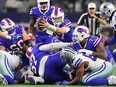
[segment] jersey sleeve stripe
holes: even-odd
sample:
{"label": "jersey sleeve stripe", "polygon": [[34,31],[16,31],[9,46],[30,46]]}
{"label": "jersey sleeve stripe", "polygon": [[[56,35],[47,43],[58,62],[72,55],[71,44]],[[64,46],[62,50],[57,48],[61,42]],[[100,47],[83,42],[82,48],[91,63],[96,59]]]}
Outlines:
{"label": "jersey sleeve stripe", "polygon": [[78,59],[75,64],[76,67],[79,66],[82,61],[82,59]]}
{"label": "jersey sleeve stripe", "polygon": [[94,48],[97,44],[98,46],[98,44],[100,41],[100,40],[97,36],[97,38],[93,44],[94,44]]}
{"label": "jersey sleeve stripe", "polygon": [[64,27],[68,27],[72,25],[70,21],[68,24],[64,25]]}
{"label": "jersey sleeve stripe", "polygon": [[6,69],[11,77],[12,79],[14,77],[13,74],[10,69],[8,63],[6,56],[5,55],[4,61]]}

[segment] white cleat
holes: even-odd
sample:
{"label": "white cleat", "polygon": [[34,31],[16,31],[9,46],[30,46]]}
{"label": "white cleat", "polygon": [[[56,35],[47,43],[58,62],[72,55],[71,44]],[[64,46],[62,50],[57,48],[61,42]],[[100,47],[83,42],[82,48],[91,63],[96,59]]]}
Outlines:
{"label": "white cleat", "polygon": [[108,77],[108,84],[111,85],[116,85],[116,76],[112,75]]}
{"label": "white cleat", "polygon": [[29,66],[25,66],[15,74],[14,79],[17,80],[21,79],[23,76],[28,75],[33,75],[33,73],[30,68]]}
{"label": "white cleat", "polygon": [[6,80],[2,74],[0,74],[0,83],[3,85],[8,85],[8,81]]}
{"label": "white cleat", "polygon": [[30,76],[29,75],[28,80],[32,85],[40,84],[44,83],[44,79],[42,77]]}

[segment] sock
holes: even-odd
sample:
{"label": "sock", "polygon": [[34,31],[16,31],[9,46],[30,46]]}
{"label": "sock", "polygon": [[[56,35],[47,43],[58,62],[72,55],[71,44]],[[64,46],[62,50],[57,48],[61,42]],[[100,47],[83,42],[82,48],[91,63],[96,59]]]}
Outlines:
{"label": "sock", "polygon": [[100,78],[96,78],[92,80],[91,80],[88,82],[83,83],[83,85],[90,86],[97,86],[104,85],[108,85],[108,81],[109,80]]}
{"label": "sock", "polygon": [[11,77],[7,75],[3,75],[4,77],[8,82],[8,84],[14,84],[14,79],[11,78]]}

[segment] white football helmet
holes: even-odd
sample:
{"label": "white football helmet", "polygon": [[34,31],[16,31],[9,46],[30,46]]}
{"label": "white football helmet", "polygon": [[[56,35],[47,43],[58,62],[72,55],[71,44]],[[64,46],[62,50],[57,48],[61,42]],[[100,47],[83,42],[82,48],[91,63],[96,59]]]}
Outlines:
{"label": "white football helmet", "polygon": [[[59,7],[54,7],[53,11],[51,15],[52,21],[54,24],[55,25],[59,26],[64,20],[64,11]],[[60,17],[62,18],[61,21],[57,22],[53,19]]]}
{"label": "white football helmet", "polygon": [[[39,9],[45,11],[47,11],[49,9],[50,5],[50,0],[37,0],[37,4]],[[46,2],[47,2],[46,6],[45,4],[41,4],[45,2]]]}
{"label": "white football helmet", "polygon": [[75,42],[79,43],[85,39],[86,38],[90,36],[89,29],[85,26],[77,26],[74,30],[72,40]]}
{"label": "white football helmet", "polygon": [[74,59],[76,54],[77,54],[77,52],[71,48],[65,48],[60,51],[60,56],[63,60],[64,61],[67,63],[72,63]]}
{"label": "white football helmet", "polygon": [[6,29],[10,29],[14,27],[15,25],[15,24],[12,20],[8,18],[5,18],[1,21],[0,26],[3,32],[6,31],[8,30]]}
{"label": "white football helmet", "polygon": [[[101,16],[104,20],[105,19],[108,21],[111,15],[114,10],[115,12],[115,7],[112,3],[108,2],[103,3],[100,7],[100,10]],[[108,18],[108,19],[107,19],[107,18]]]}

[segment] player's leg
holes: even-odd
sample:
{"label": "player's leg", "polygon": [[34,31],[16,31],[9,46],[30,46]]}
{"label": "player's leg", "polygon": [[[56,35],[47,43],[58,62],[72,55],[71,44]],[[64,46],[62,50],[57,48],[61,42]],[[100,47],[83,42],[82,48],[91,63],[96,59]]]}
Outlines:
{"label": "player's leg", "polygon": [[39,83],[42,84],[44,83],[44,81],[43,77],[37,76],[28,76],[27,79],[32,85],[35,85]]}
{"label": "player's leg", "polygon": [[7,83],[10,84],[14,84],[14,77],[12,72],[9,66],[8,61],[5,55],[1,53],[0,54],[0,75],[1,73],[0,78],[3,78],[0,83],[7,84]]}
{"label": "player's leg", "polygon": [[92,85],[96,86],[101,85],[108,85],[109,83],[107,78],[111,75],[113,70],[113,65],[112,67],[111,63],[107,62],[103,64],[101,68],[100,66],[100,68],[93,71],[88,75],[84,78],[83,77],[83,81],[82,81],[84,85]]}
{"label": "player's leg", "polygon": [[31,70],[29,66],[25,66],[15,74],[14,79],[18,81],[19,80],[24,76],[27,75],[32,75],[33,77],[33,72]]}
{"label": "player's leg", "polygon": [[[34,69],[37,69],[33,71],[37,71],[37,72],[35,72],[36,75],[38,73],[38,76],[28,76],[28,80],[30,83],[34,85],[38,84],[38,83],[42,83],[43,84],[44,83],[44,73],[45,73],[45,69],[46,67],[45,66],[46,65],[46,62],[49,56],[44,56],[42,58],[40,57],[41,53],[40,53],[40,55],[34,57],[38,57],[39,56],[40,57],[39,59],[37,58],[38,60],[36,60],[36,62],[37,63],[36,66],[33,66],[33,64],[34,62],[33,62],[36,58],[33,60],[31,65],[33,66]],[[38,64],[40,64],[38,65]],[[38,62],[38,63],[37,62]],[[35,65],[35,64],[34,64]],[[33,69],[32,69],[33,70]]]}

